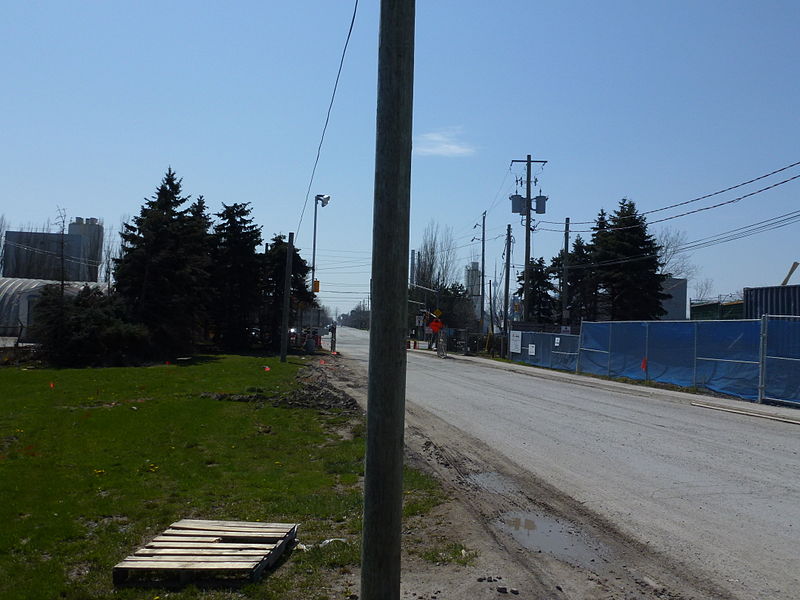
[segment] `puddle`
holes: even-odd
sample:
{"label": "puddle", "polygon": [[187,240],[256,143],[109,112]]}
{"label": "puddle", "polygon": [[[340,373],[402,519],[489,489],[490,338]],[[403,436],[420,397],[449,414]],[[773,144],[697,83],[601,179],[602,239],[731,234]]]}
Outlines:
{"label": "puddle", "polygon": [[501,494],[517,493],[518,489],[514,482],[496,472],[484,472],[470,475],[467,478],[469,481],[490,492]]}
{"label": "puddle", "polygon": [[608,552],[607,548],[584,533],[567,521],[559,520],[541,513],[531,512],[510,512],[502,515],[493,525],[502,532],[510,535],[525,548],[534,551],[541,551],[573,565],[592,569],[604,562]]}

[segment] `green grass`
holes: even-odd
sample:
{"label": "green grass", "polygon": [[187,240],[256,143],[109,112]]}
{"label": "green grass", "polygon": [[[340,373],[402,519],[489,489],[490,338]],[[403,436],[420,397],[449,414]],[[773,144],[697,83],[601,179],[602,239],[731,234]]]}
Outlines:
{"label": "green grass", "polygon": [[[202,393],[242,393],[255,388],[270,396],[292,390],[301,359],[282,364],[273,358],[226,356],[203,357],[193,365],[71,370],[2,368],[0,374],[0,596],[3,600],[41,598],[154,598],[159,591],[125,588],[113,592],[110,573],[114,564],[175,520],[186,517],[300,522],[300,539],[309,544],[331,537],[343,537],[359,531],[362,496],[358,483],[363,469],[363,424],[339,413],[273,406],[268,402],[222,402]],[[172,598],[252,598],[327,597],[319,586],[327,570],[358,563],[358,544],[354,542],[332,544],[306,552],[296,552],[263,582],[232,591],[200,591],[192,586],[168,595]],[[338,432],[350,421],[352,439],[343,439]]]}
{"label": "green grass", "polygon": [[420,555],[423,559],[433,563],[446,564],[452,563],[467,566],[473,564],[478,555],[477,551],[469,549],[461,543],[444,540],[420,552]]}
{"label": "green grass", "polygon": [[444,502],[446,497],[441,485],[435,478],[428,474],[408,467],[404,467],[404,491],[403,514],[404,518],[426,515],[435,507]]}

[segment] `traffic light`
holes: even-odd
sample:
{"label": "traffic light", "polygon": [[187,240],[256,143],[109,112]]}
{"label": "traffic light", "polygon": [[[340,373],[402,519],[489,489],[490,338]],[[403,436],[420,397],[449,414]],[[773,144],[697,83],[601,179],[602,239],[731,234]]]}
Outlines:
{"label": "traffic light", "polygon": [[316,280],[313,281],[312,288],[313,293],[318,293],[320,290],[320,285],[319,280],[314,279]]}

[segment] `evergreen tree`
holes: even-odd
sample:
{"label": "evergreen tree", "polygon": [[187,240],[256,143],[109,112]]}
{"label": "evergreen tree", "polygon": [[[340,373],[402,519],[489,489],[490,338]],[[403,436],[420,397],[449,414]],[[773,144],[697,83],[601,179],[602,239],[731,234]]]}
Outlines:
{"label": "evergreen tree", "polygon": [[586,244],[579,234],[574,241],[569,256],[567,275],[569,310],[569,323],[579,323],[583,320],[597,320],[598,283],[593,264],[593,249],[590,244]]}
{"label": "evergreen tree", "polygon": [[44,288],[34,307],[34,323],[32,327],[32,336],[39,344],[38,355],[54,366],[68,366],[72,367],[132,364],[148,355],[147,331],[142,327],[125,322],[123,316],[124,310],[116,298],[103,294],[99,289],[86,286],[76,294],[63,294],[59,285],[51,285]]}
{"label": "evergreen tree", "polygon": [[648,320],[657,318],[665,313],[660,303],[669,296],[661,292],[661,285],[666,277],[659,274],[659,247],[653,236],[648,233],[645,217],[639,214],[633,201],[622,199],[614,213],[607,220],[605,212],[601,210],[597,220],[593,237],[593,256],[596,267],[595,271],[598,284],[599,310],[607,320]]}
{"label": "evergreen tree", "polygon": [[181,208],[191,197],[182,196],[181,181],[170,167],[153,197],[143,205],[138,216],[123,226],[121,256],[115,262],[116,290],[125,304],[130,320],[144,325],[150,333],[153,345],[163,355],[189,351],[192,347],[193,338],[199,333],[203,303],[208,282],[208,245],[205,239],[208,224],[204,203],[201,198],[189,209]]}
{"label": "evergreen tree", "polygon": [[[550,277],[551,272],[545,263],[544,258],[541,257],[530,262],[528,267],[529,279],[529,291],[527,316],[529,321],[540,323],[555,323],[555,303],[554,296],[556,289]],[[524,296],[524,275],[520,274],[517,279],[520,284],[517,294],[522,297]]]}
{"label": "evergreen tree", "polygon": [[260,227],[253,225],[249,203],[236,203],[229,206],[223,203],[223,210],[215,215],[221,220],[214,228],[213,272],[212,285],[214,299],[213,322],[222,347],[228,350],[246,350],[249,340],[248,330],[257,322],[258,310],[261,303],[261,268],[264,260],[256,252],[262,241]]}
{"label": "evergreen tree", "polygon": [[[283,310],[284,286],[286,267],[286,254],[288,246],[285,235],[275,235],[272,239],[267,251],[263,256],[263,300],[262,311],[260,320],[262,336],[271,348],[276,349],[280,347],[282,314]],[[306,279],[310,269],[305,260],[300,257],[298,250],[294,248],[292,259],[292,270],[289,323],[293,323],[297,309],[302,304],[308,306],[316,306],[316,301],[313,294],[306,286]]]}

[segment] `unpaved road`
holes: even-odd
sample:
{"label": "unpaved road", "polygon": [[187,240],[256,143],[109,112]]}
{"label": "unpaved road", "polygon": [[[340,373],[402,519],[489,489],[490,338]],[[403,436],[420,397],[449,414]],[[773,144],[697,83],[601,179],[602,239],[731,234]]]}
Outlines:
{"label": "unpaved road", "polygon": [[[407,378],[407,443],[412,451],[424,456],[454,489],[463,491],[467,508],[484,521],[488,535],[531,572],[532,584],[552,598],[683,598],[800,599],[800,425],[691,407],[690,396],[523,368],[512,368],[462,356],[442,360],[427,352],[409,352]],[[366,373],[368,333],[340,327],[337,345],[355,372]],[[773,413],[799,418],[800,411],[769,409]],[[749,404],[726,402],[747,409]]]}

